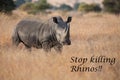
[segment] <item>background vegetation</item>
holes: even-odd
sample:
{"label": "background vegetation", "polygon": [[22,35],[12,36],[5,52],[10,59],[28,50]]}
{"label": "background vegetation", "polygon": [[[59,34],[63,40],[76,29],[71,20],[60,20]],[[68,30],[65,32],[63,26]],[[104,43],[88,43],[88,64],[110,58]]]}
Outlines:
{"label": "background vegetation", "polygon": [[[102,13],[95,13],[96,11],[96,6],[100,8],[100,6],[95,4],[86,4],[81,3],[75,4],[77,6],[72,7],[72,11],[70,13],[69,8],[71,7],[67,8],[66,8],[68,12],[66,12],[59,7],[53,6],[47,3],[47,1],[41,1],[37,3],[33,3],[32,4],[30,0],[24,0],[24,2],[26,2],[19,5],[15,5],[18,3],[13,3],[13,1],[12,0],[1,0],[0,3],[0,15],[0,80],[53,80],[104,80],[120,80],[120,27],[120,16],[113,15],[113,14],[108,14],[112,13],[106,9],[110,7],[105,6],[106,4],[109,5],[114,3],[118,7],[116,8],[112,6],[109,8],[116,9],[111,12],[115,14],[119,14],[119,0],[109,0],[110,1],[105,0],[103,1],[107,1],[109,3],[103,2],[104,6],[104,8],[103,6],[102,10],[106,11]],[[72,45],[68,46],[64,46],[62,54],[58,54],[53,50],[49,53],[45,53],[42,49],[38,49],[32,48],[32,52],[30,53],[26,50],[23,44],[19,44],[18,48],[14,48],[11,42],[11,37],[14,29],[17,23],[23,19],[27,18],[30,19],[35,19],[44,21],[54,16],[62,16],[65,21],[68,16],[69,15],[73,17],[71,24],[70,30],[71,38]],[[112,66],[108,63],[96,63],[98,64],[87,63],[82,66],[86,67],[91,66],[96,66],[103,65],[102,70],[101,72],[71,72],[71,65],[75,65],[70,63],[70,59],[72,56],[81,57],[85,57],[89,58],[94,55],[94,56],[98,56],[102,55],[108,57],[115,57],[116,59],[116,63]],[[47,13],[43,13],[39,14],[39,12],[44,12],[49,9],[55,11],[53,12]],[[6,13],[11,12],[12,10],[13,14],[9,15],[8,15],[2,13]],[[85,11],[90,13],[85,14],[80,12]],[[38,14],[36,15],[32,15],[27,13]],[[62,7],[67,7],[69,6],[65,4],[66,5]],[[8,2],[11,1],[12,5]],[[113,1],[117,1],[117,5],[115,2]],[[110,13],[104,13],[108,11]],[[43,7],[40,6],[45,6]]]}
{"label": "background vegetation", "polygon": [[81,3],[78,8],[79,11],[88,12],[94,11],[95,12],[100,12],[102,10],[100,6],[97,4],[91,4]]}
{"label": "background vegetation", "polygon": [[120,0],[105,0],[103,1],[104,9],[107,13],[108,12],[116,14],[119,14],[120,12]]}
{"label": "background vegetation", "polygon": [[31,1],[33,0],[14,0],[16,1],[10,0],[5,0],[7,1],[1,0],[0,5],[0,12],[4,12],[5,13],[10,12],[15,9],[15,5],[17,10],[17,8],[19,9],[28,12],[26,13],[30,13],[35,14],[40,12],[44,12],[49,9],[50,10],[57,10],[68,11],[75,10],[73,11],[88,12],[100,12],[102,11],[111,13],[116,14],[118,15],[120,12],[120,0],[103,0],[103,7],[102,7],[98,4],[94,3],[90,4],[84,3],[80,3],[76,2],[73,7],[70,6],[66,4],[62,4],[58,7],[52,5],[47,2],[47,0],[37,0],[39,1],[32,3]]}
{"label": "background vegetation", "polygon": [[14,8],[15,10],[15,5],[13,1],[14,0],[0,0],[0,12],[7,13],[11,12]]}
{"label": "background vegetation", "polygon": [[[77,15],[73,16],[73,21],[72,19],[70,30],[72,45],[68,46],[64,46],[62,54],[60,54],[56,53],[52,48],[52,52],[48,53],[46,53],[41,49],[37,49],[33,48],[31,53],[27,52],[23,44],[20,44],[18,48],[14,48],[11,43],[11,36],[14,29],[17,23],[21,20],[25,18],[37,19],[41,19],[43,21],[48,19],[52,17],[53,16],[62,16],[65,21],[68,15],[67,13],[57,12],[46,14],[33,15],[29,15],[24,12],[18,11],[14,11],[12,15],[11,16],[3,15],[5,14],[0,14],[0,62],[0,80],[40,80],[38,79],[45,80],[96,80],[120,80],[120,43],[120,16],[116,17],[115,15],[99,13],[92,13],[84,14],[83,16],[79,15]],[[94,56],[98,56],[102,55],[104,56],[113,58],[114,56],[116,59],[116,63],[112,66],[108,63],[89,63],[89,62],[83,65],[84,67],[91,66],[96,66],[103,65],[102,71],[100,72],[71,72],[70,66],[75,64],[70,63],[70,58],[73,56],[81,57],[85,57],[89,58],[94,55]]]}
{"label": "background vegetation", "polygon": [[34,14],[44,11],[47,9],[50,9],[52,7],[49,3],[48,4],[46,0],[39,0],[38,2],[34,3],[29,2],[21,5],[19,8],[19,9],[27,12],[27,13]]}

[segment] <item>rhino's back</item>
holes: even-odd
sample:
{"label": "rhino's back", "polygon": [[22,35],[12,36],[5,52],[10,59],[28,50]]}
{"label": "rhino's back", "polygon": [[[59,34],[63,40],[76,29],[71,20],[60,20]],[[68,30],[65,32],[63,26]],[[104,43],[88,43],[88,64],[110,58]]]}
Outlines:
{"label": "rhino's back", "polygon": [[42,45],[40,44],[44,41],[49,40],[53,32],[54,32],[52,28],[54,28],[54,25],[51,19],[47,21],[42,22],[44,21],[30,20],[24,20],[20,21],[16,27],[16,29],[19,35],[21,41],[25,43],[23,44],[28,44],[26,45],[37,47]]}
{"label": "rhino's back", "polygon": [[35,30],[38,30],[40,26],[41,24],[42,26],[42,22],[33,20],[23,20],[18,23],[16,28],[20,31],[28,33],[35,32],[37,31]]}

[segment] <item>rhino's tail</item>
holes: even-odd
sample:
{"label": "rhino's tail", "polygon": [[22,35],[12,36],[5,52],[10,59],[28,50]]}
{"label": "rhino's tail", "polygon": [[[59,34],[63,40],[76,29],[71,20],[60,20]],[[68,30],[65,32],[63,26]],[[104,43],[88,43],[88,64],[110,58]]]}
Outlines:
{"label": "rhino's tail", "polygon": [[15,28],[14,32],[13,30],[12,39],[12,43],[14,46],[18,46],[20,42],[20,40],[17,29]]}

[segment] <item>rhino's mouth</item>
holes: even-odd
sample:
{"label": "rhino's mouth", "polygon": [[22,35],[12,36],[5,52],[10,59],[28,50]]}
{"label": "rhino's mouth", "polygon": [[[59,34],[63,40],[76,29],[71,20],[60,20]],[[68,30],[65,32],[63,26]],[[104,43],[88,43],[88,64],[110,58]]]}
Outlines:
{"label": "rhino's mouth", "polygon": [[67,41],[61,43],[64,45],[71,45],[71,41],[69,41],[65,42]]}

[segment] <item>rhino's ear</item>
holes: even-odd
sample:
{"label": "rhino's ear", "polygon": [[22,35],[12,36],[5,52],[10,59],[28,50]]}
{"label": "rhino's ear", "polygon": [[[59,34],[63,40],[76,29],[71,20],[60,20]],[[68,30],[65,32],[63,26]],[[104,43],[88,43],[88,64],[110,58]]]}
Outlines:
{"label": "rhino's ear", "polygon": [[56,17],[53,17],[53,22],[58,23],[58,21]]}
{"label": "rhino's ear", "polygon": [[66,22],[67,23],[71,22],[72,18],[73,17],[69,16]]}

